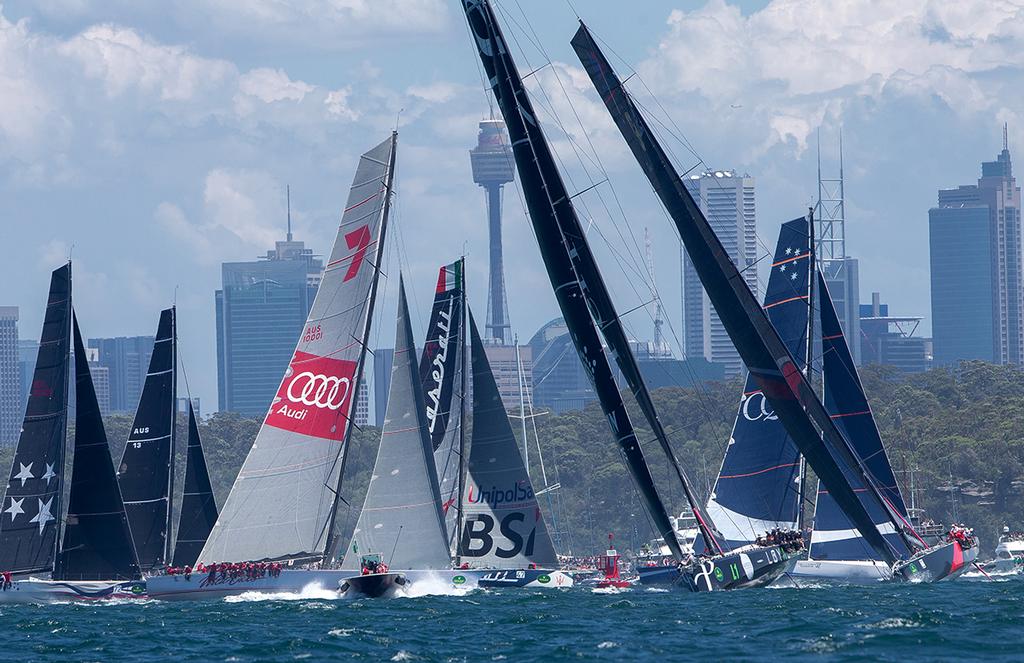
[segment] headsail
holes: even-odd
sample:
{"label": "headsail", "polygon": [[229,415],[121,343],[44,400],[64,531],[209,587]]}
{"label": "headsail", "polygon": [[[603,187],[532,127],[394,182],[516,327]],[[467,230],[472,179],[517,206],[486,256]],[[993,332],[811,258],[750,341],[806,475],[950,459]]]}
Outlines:
{"label": "headsail", "polygon": [[171,505],[173,492],[176,403],[176,330],[175,307],[161,312],[152,355],[140,401],[118,469],[118,479],[141,569],[147,571],[164,566],[169,559]]}
{"label": "headsail", "polygon": [[[821,306],[822,362],[825,407],[839,429],[849,441],[877,484],[882,495],[904,519],[908,519],[906,507],[868,402],[823,275],[817,276]],[[865,543],[849,519],[836,504],[828,491],[819,486],[809,557],[821,560],[856,560],[879,559]],[[906,555],[906,547],[882,509],[872,509],[873,519],[892,546]]]}
{"label": "headsail", "polygon": [[189,401],[188,414],[189,418],[187,454],[183,495],[178,524],[173,559],[173,566],[194,565],[217,519],[217,508],[195,415],[191,401]]}
{"label": "headsail", "polygon": [[[745,364],[805,458],[873,548],[889,562],[894,563],[898,558],[874,523],[865,503],[882,504],[880,496],[858,459],[828,416],[815,393],[685,186],[675,168],[585,26],[581,26],[571,43],[625,140],[674,222],[709,297]],[[860,495],[854,492],[849,480],[862,477],[869,489]],[[891,523],[898,523],[898,515],[889,513]]]}
{"label": "headsail", "polygon": [[557,566],[558,560],[531,482],[474,321],[470,314],[473,399],[472,436],[463,506],[464,520],[458,558],[476,566],[507,568],[524,568],[531,563],[541,566]]}
{"label": "headsail", "polygon": [[441,509],[440,494],[415,353],[415,347],[404,287],[400,280],[396,337],[387,408],[379,449],[362,509],[342,565],[346,569],[359,569],[361,554],[371,552],[382,553],[392,569],[445,569],[451,567],[447,534]]}
{"label": "headsail", "polygon": [[[747,544],[773,528],[796,529],[799,506],[800,454],[752,375],[748,375],[724,460],[706,509],[731,548]],[[782,224],[765,295],[764,307],[772,324],[802,370],[806,354],[808,323],[808,298],[812,275],[809,224],[806,216]]]}
{"label": "headsail", "polygon": [[455,536],[458,516],[457,501],[460,488],[460,473],[463,467],[461,443],[464,433],[461,427],[464,404],[463,380],[464,348],[463,326],[465,293],[464,284],[464,258],[440,268],[430,320],[419,368],[419,375],[424,395],[425,409],[439,481],[441,499],[449,540]]}
{"label": "headsail", "polygon": [[74,450],[66,524],[60,550],[53,572],[54,580],[108,580],[141,578],[140,571],[96,396],[85,351],[77,321],[72,313],[75,356],[76,390],[76,410]]}
{"label": "headsail", "polygon": [[506,43],[489,2],[485,0],[463,0],[464,10],[484,68],[509,132],[516,166],[532,224],[546,269],[571,337],[629,469],[654,525],[678,559],[683,555],[667,512],[657,492],[651,473],[620,395],[583,293],[583,287],[574,269],[563,234],[570,218],[578,225],[571,201]]}
{"label": "headsail", "polygon": [[67,435],[67,416],[71,347],[71,266],[69,262],[52,273],[40,343],[22,429],[0,513],[0,569],[20,573],[50,571],[53,565],[58,541],[58,531],[64,482],[63,473]]}

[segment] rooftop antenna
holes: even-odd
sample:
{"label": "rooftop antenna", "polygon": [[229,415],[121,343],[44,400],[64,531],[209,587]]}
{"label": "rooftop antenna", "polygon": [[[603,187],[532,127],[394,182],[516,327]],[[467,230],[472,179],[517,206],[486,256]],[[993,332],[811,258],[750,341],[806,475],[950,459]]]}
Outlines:
{"label": "rooftop antenna", "polygon": [[658,296],[656,283],[652,248],[649,231],[645,226],[644,231],[645,254],[646,266],[656,301],[654,324],[653,352],[660,356],[663,342],[663,336],[662,327],[664,323],[662,306],[660,296]]}
{"label": "rooftop antenna", "polygon": [[1008,123],[1004,121],[1003,134],[1003,150],[1008,152]]}
{"label": "rooftop antenna", "polygon": [[293,238],[291,226],[290,205],[290,185],[286,185],[287,213],[287,241],[292,242]]}

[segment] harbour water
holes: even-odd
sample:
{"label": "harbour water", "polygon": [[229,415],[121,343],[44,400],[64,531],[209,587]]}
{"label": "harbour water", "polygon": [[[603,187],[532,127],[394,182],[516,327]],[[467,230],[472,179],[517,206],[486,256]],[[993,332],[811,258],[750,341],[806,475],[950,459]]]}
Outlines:
{"label": "harbour water", "polygon": [[408,661],[635,660],[751,660],[769,657],[790,660],[1021,660],[1024,656],[1024,582],[1017,578],[993,582],[965,580],[935,585],[809,586],[697,595],[674,591],[630,590],[476,591],[460,595],[354,601],[330,599],[326,593],[312,591],[300,596],[242,596],[215,602],[30,605],[9,605],[0,607],[1,660],[36,661],[238,661],[347,659]]}

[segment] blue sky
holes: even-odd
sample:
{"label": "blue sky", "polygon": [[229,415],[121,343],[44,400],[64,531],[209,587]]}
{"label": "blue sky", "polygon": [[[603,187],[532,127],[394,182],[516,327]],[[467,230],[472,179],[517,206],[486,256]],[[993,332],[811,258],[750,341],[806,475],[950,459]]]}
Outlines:
{"label": "blue sky", "polygon": [[[420,286],[409,297],[423,328],[435,269],[464,251],[468,253],[471,303],[481,314],[486,305],[486,230],[482,192],[471,183],[467,150],[476,142],[476,123],[489,109],[456,0],[177,0],[161,4],[117,0],[8,0],[0,5],[0,222],[4,244],[0,302],[22,307],[22,337],[37,337],[48,275],[74,247],[77,309],[88,336],[153,334],[158,310],[178,298],[182,351],[194,389],[210,408],[216,401],[213,306],[222,261],[260,256],[284,232],[284,185],[291,183],[296,236],[326,255],[358,154],[381,140],[400,118],[398,201],[391,261]],[[1024,150],[1024,127],[1019,92],[1024,86],[1024,11],[1014,2],[910,0],[896,4],[854,0],[837,5],[806,0],[678,2],[655,0],[638,3],[574,0],[575,8],[638,76],[630,86],[643,102],[654,105],[641,80],[707,165],[749,172],[757,179],[758,226],[762,244],[773,245],[779,222],[798,216],[815,197],[815,135],[820,128],[826,169],[831,166],[840,126],[846,146],[848,251],[861,259],[862,302],[876,289],[897,313],[929,315],[927,216],[937,188],[972,182],[1000,147],[1001,122],[1009,122],[1011,151]],[[678,240],[583,75],[568,44],[577,20],[566,1],[508,0],[498,3],[525,72],[545,63],[532,33],[554,64],[529,78],[532,89],[550,98],[549,134],[577,191],[601,179],[598,157],[611,182],[577,199],[621,311],[650,300],[650,288],[635,277],[644,227],[650,227],[659,291],[676,335],[681,335]],[[512,325],[525,338],[557,312],[516,190],[506,192],[506,263]],[[388,285],[377,341],[390,344],[394,284]],[[650,336],[650,308],[627,315],[627,324],[638,337]],[[674,145],[686,168],[699,161]]]}

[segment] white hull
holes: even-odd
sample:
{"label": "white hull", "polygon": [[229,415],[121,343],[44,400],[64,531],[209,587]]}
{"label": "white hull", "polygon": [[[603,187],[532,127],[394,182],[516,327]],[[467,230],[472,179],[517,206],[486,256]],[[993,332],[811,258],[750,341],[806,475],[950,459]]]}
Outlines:
{"label": "white hull", "polygon": [[790,574],[797,579],[814,579],[861,584],[867,584],[890,580],[892,576],[892,572],[889,566],[882,562],[867,560],[838,560],[834,561],[824,560],[798,560]]}
{"label": "white hull", "polygon": [[[275,577],[269,576],[250,580],[243,578],[218,578],[211,582],[207,574],[193,574],[188,580],[183,576],[159,576],[148,579],[148,597],[161,600],[211,600],[252,592],[263,594],[287,594],[321,596],[326,598],[341,597],[340,587],[346,579],[360,574],[351,570],[286,570]],[[468,570],[408,570],[392,569],[406,577],[407,583],[403,590],[408,594],[446,593],[459,590],[470,590],[478,588],[482,579],[485,586],[512,586],[534,588],[560,588],[573,586],[571,575],[561,571],[500,571],[480,569]]]}
{"label": "white hull", "polygon": [[143,581],[57,581],[33,578],[15,580],[10,588],[0,591],[0,603],[40,603],[82,601],[96,601],[120,599],[136,599],[147,598],[146,589],[147,583]]}

